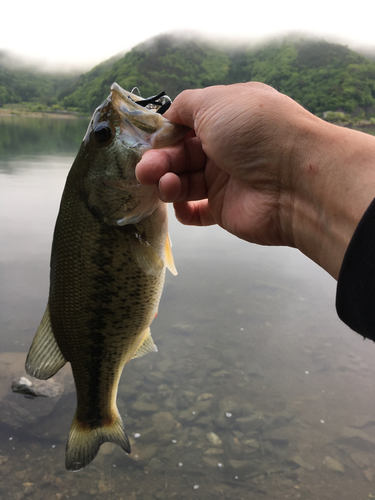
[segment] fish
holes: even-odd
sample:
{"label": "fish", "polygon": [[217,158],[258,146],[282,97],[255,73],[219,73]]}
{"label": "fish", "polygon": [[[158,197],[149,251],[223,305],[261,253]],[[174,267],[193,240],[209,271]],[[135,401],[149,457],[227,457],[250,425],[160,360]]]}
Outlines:
{"label": "fish", "polygon": [[95,110],[76,158],[68,174],[54,231],[50,263],[50,286],[47,306],[28,353],[25,368],[29,375],[44,380],[50,378],[68,362],[71,366],[76,389],[77,403],[66,446],[66,469],[73,471],[81,470],[93,460],[104,442],[117,443],[127,454],[132,451],[116,402],[119,380],[125,364],[132,359],[157,351],[149,327],[157,314],[167,267],[173,274],[177,274],[172,253],[168,230],[167,207],[158,197],[154,187],[141,185],[135,177],[135,167],[146,150],[171,145],[181,140],[188,131],[187,127],[170,122],[162,114],[171,102],[164,92],[146,99],[113,83],[108,98]]}

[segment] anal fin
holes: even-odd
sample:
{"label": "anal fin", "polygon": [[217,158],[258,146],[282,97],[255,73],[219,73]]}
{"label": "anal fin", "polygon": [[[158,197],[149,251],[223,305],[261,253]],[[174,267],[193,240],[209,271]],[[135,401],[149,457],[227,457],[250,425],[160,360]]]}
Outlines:
{"label": "anal fin", "polygon": [[145,330],[142,342],[140,344],[133,355],[130,359],[133,359],[138,358],[147,354],[150,353],[158,352],[158,350],[151,335],[150,327],[149,327]]}
{"label": "anal fin", "polygon": [[26,360],[25,367],[28,374],[39,379],[45,380],[51,377],[66,364],[67,361],[58,346],[53,333],[50,320],[49,306],[48,303],[45,312],[35,335]]}

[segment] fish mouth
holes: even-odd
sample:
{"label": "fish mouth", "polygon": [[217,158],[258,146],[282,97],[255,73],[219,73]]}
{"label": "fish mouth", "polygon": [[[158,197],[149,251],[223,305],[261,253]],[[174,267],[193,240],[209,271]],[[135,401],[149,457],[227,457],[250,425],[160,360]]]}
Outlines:
{"label": "fish mouth", "polygon": [[[145,99],[134,93],[138,89],[134,88],[132,92],[128,92],[115,82],[111,86],[111,92],[107,99],[96,109],[85,136],[83,140],[86,145],[92,131],[95,131],[100,146],[107,146],[116,135],[126,147],[133,148],[140,148],[141,152],[152,147],[152,137],[165,127],[168,122],[162,115],[170,106],[172,102],[170,98],[163,91],[156,95]],[[108,142],[106,139],[106,131],[112,130],[112,134],[108,131]]]}
{"label": "fish mouth", "polygon": [[[111,98],[114,104],[118,109],[118,104],[116,101],[116,95],[122,99],[125,103],[129,105],[127,99],[136,104],[136,105],[159,114],[164,114],[170,106],[172,104],[172,100],[167,96],[164,90],[158,94],[147,98],[142,98],[141,96],[134,93],[136,90],[139,94],[139,89],[135,86],[131,92],[125,90],[115,82],[111,86]],[[128,110],[134,113],[137,108],[127,106]]]}
{"label": "fish mouth", "polygon": [[121,118],[121,140],[129,138],[129,132],[143,142],[145,149],[157,149],[172,145],[179,141],[190,131],[189,127],[171,122],[162,116],[172,103],[171,99],[163,91],[158,94],[145,99],[123,89],[116,83],[111,84],[111,93],[110,97],[113,107]]}
{"label": "fish mouth", "polygon": [[152,148],[156,149],[171,145],[179,141],[191,130],[187,127],[175,124],[166,119],[163,114],[170,106],[172,101],[163,91],[156,95],[144,99],[133,92],[136,88],[130,93],[116,83],[112,83],[111,92],[107,99],[96,109],[83,141],[86,145],[92,131],[96,131],[96,136],[99,136],[99,147],[107,146],[113,137],[117,137],[127,148],[137,148],[141,155],[148,149]]}
{"label": "fish mouth", "polygon": [[116,117],[115,121],[119,131],[119,139],[128,147],[135,147],[140,148],[142,154],[147,149],[154,147],[155,140],[154,138],[170,128],[170,122],[161,115],[169,108],[171,101],[169,97],[163,91],[156,95],[144,99],[132,92],[128,92],[121,87],[116,83],[111,84],[111,93],[108,99]]}
{"label": "fish mouth", "polygon": [[129,138],[129,132],[143,142],[146,150],[150,148],[157,149],[162,148],[176,143],[180,140],[190,131],[189,127],[175,124],[171,122],[162,115],[171,105],[171,100],[163,91],[156,95],[145,99],[121,88],[117,83],[112,83],[110,98],[114,109],[121,118],[121,132],[120,136],[121,140]]}

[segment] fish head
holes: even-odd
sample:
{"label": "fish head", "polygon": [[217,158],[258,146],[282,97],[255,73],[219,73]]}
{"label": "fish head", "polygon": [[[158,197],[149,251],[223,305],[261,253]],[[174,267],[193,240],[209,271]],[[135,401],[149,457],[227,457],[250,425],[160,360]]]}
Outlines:
{"label": "fish head", "polygon": [[142,186],[135,177],[135,168],[145,151],[152,148],[161,148],[178,142],[190,129],[170,122],[157,111],[165,109],[170,101],[162,94],[145,99],[121,88],[116,82],[111,87],[111,92],[107,99],[95,110],[82,143],[79,159],[82,166],[84,192],[89,209],[110,225],[118,225],[135,224],[144,218],[152,214],[161,203],[153,186]]}

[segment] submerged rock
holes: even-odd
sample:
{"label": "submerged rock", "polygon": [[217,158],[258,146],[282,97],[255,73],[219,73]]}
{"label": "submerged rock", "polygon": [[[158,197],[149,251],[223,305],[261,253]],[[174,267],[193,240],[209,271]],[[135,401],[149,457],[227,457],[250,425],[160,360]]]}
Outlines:
{"label": "submerged rock", "polygon": [[133,403],[132,408],[133,409],[140,412],[151,413],[157,412],[159,408],[156,404],[152,403],[148,403],[140,401],[137,401]]}
{"label": "submerged rock", "polygon": [[215,448],[209,448],[205,450],[204,454],[207,455],[220,455],[224,453],[223,449],[217,447]]}
{"label": "submerged rock", "polygon": [[237,437],[233,436],[229,442],[230,448],[233,453],[237,455],[242,455],[243,451],[243,447],[241,442]]}
{"label": "submerged rock", "polygon": [[238,427],[242,432],[246,433],[259,430],[263,427],[265,422],[262,416],[260,415],[255,414],[250,416],[237,418],[235,422]]}
{"label": "submerged rock", "polygon": [[187,409],[186,410],[182,410],[179,414],[179,419],[184,422],[191,422],[197,418],[198,416],[200,417],[206,414],[208,410],[211,405],[211,400],[207,400],[209,401],[201,401],[191,406]]}
{"label": "submerged rock", "polygon": [[363,468],[368,467],[372,464],[372,456],[366,452],[358,451],[351,454],[350,457],[353,461],[359,468]]}
{"label": "submerged rock", "polygon": [[343,465],[338,461],[329,456],[325,456],[324,459],[323,463],[330,469],[336,472],[344,473],[345,471],[345,469]]}
{"label": "submerged rock", "polygon": [[203,460],[208,466],[216,468],[217,467],[221,467],[222,465],[222,463],[218,461],[219,460],[214,458],[208,457],[203,457]]}
{"label": "submerged rock", "polygon": [[213,432],[210,432],[205,435],[210,443],[215,446],[220,446],[222,445],[222,441],[218,435]]}
{"label": "submerged rock", "polygon": [[214,398],[214,395],[210,393],[202,393],[197,399],[198,402],[202,401],[206,401]]}
{"label": "submerged rock", "polygon": [[13,392],[22,394],[26,396],[33,397],[43,397],[54,398],[59,396],[63,393],[64,385],[56,381],[52,378],[48,380],[37,380],[35,379],[32,381],[27,378],[23,376],[21,378],[13,380],[11,386]]}
{"label": "submerged rock", "polygon": [[[375,470],[373,468],[369,468],[364,471],[364,475],[367,480],[371,482],[373,481],[375,474]],[[371,498],[370,495],[369,498]]]}
{"label": "submerged rock", "polygon": [[281,446],[287,445],[290,442],[295,442],[298,438],[298,433],[296,428],[291,426],[287,426],[289,427],[284,427],[272,430],[265,433],[262,435],[262,439],[270,441],[274,444]]}
{"label": "submerged rock", "polygon": [[[26,353],[9,353],[0,353],[0,422],[16,429],[22,428],[35,435],[42,436],[45,434],[40,425],[44,418],[52,413],[64,393],[64,396],[74,391],[74,385],[70,370],[68,366],[61,369],[53,378],[48,381],[41,381],[33,378],[26,375],[24,366],[26,357]],[[13,390],[22,389],[25,391],[20,394]]]}
{"label": "submerged rock", "polygon": [[178,423],[170,412],[163,412],[155,413],[152,417],[152,421],[155,428],[158,432],[163,435],[171,432],[174,428],[178,426]]}
{"label": "submerged rock", "polygon": [[157,446],[154,444],[149,444],[143,443],[137,446],[132,444],[132,453],[128,455],[130,459],[136,462],[147,463],[157,452]]}
{"label": "submerged rock", "polygon": [[250,453],[251,453],[259,449],[260,445],[259,446],[259,441],[255,439],[245,439],[243,443],[245,447],[245,452]]}
{"label": "submerged rock", "polygon": [[356,415],[354,418],[353,422],[351,425],[351,427],[359,428],[363,428],[369,426],[374,426],[375,424],[375,420],[373,416],[363,415]]}
{"label": "submerged rock", "polygon": [[169,370],[173,364],[172,360],[168,358],[166,358],[156,364],[161,372],[165,372]]}
{"label": "submerged rock", "polygon": [[249,466],[249,464],[247,461],[231,459],[228,462],[231,467],[235,469],[242,469]]}
{"label": "submerged rock", "polygon": [[373,451],[375,448],[375,438],[370,437],[366,432],[360,429],[355,428],[348,426],[343,426],[341,429],[340,436],[341,440],[345,442],[346,444],[350,444],[362,450],[366,450]]}
{"label": "submerged rock", "polygon": [[314,471],[315,469],[315,467],[304,460],[300,455],[296,454],[294,455],[288,459],[288,461],[302,468],[304,468],[310,471]]}

